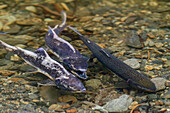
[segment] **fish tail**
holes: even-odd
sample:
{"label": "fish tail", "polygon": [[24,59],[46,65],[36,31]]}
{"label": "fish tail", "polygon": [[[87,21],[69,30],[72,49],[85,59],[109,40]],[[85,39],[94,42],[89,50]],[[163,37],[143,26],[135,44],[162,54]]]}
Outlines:
{"label": "fish tail", "polygon": [[78,34],[78,35],[83,36],[80,32],[74,29],[73,27],[69,26],[68,25],[69,28]]}
{"label": "fish tail", "polygon": [[17,48],[6,43],[0,40],[0,48],[1,46],[4,50],[5,49],[9,51],[12,51],[13,52],[17,50]]}
{"label": "fish tail", "polygon": [[61,12],[62,18],[62,24],[58,25],[56,25],[53,29],[57,35],[58,34],[60,33],[67,27],[66,23],[67,17],[66,19],[67,16],[65,12],[63,11]]}

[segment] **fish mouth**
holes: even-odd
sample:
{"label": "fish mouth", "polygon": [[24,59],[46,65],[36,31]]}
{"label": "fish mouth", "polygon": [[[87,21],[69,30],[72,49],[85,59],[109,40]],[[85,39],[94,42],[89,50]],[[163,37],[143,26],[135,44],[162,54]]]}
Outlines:
{"label": "fish mouth", "polygon": [[75,91],[71,91],[74,93],[81,93],[86,91],[86,90],[85,86],[83,89]]}

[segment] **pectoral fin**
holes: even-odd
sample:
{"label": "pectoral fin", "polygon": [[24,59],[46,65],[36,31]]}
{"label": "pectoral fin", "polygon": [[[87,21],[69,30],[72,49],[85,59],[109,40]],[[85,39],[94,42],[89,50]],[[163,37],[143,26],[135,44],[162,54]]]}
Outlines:
{"label": "pectoral fin", "polygon": [[41,86],[56,86],[55,82],[49,79],[45,80],[44,80],[38,83],[38,88],[41,84]]}

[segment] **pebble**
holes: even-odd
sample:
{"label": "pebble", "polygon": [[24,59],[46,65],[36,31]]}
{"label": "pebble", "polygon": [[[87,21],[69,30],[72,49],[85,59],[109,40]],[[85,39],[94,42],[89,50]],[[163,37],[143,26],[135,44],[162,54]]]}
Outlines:
{"label": "pebble", "polygon": [[148,98],[151,100],[156,99],[159,97],[155,94],[148,94]]}
{"label": "pebble", "polygon": [[154,67],[150,65],[145,65],[145,67],[144,67],[146,71],[149,71],[154,69]]}
{"label": "pebble", "polygon": [[140,41],[139,37],[135,31],[132,31],[131,34],[130,32],[126,38],[126,44],[131,47],[138,48],[142,48],[143,47]]}
{"label": "pebble", "polygon": [[51,110],[60,111],[58,112],[63,111],[62,106],[62,105],[57,104],[53,104],[47,109]]}
{"label": "pebble", "polygon": [[170,106],[170,101],[169,100],[165,100],[164,103],[166,106]]}
{"label": "pebble", "polygon": [[4,70],[0,70],[0,74],[3,76],[10,76],[16,73],[15,71]]}
{"label": "pebble", "polygon": [[13,24],[11,26],[10,24],[6,30],[4,27],[3,32],[6,32],[11,34],[14,34],[19,32],[21,28],[19,25]]}
{"label": "pebble", "polygon": [[130,95],[123,95],[119,97],[119,98],[111,100],[110,101],[106,103],[107,104],[102,107],[107,110],[109,112],[125,112],[129,109],[128,108],[132,102],[132,98],[130,97],[128,96]]}
{"label": "pebble", "polygon": [[20,61],[21,59],[18,55],[14,54],[14,56],[11,56],[10,60],[13,61]]}
{"label": "pebble", "polygon": [[155,46],[158,48],[160,48],[164,45],[161,43],[155,43]]}
{"label": "pebble", "polygon": [[109,112],[102,107],[103,106],[96,105],[96,106],[91,108],[94,110],[100,111],[100,113],[107,113]]}
{"label": "pebble", "polygon": [[29,6],[25,7],[25,9],[31,12],[36,13],[37,11],[35,7],[33,6]]}
{"label": "pebble", "polygon": [[128,59],[123,62],[135,69],[139,69],[140,67],[140,65],[138,61],[136,60],[138,59],[133,59],[135,58],[131,59]]}
{"label": "pebble", "polygon": [[85,84],[86,87],[93,87],[91,88],[96,89],[102,84],[101,81],[99,79],[91,79],[85,82]]}
{"label": "pebble", "polygon": [[81,17],[79,21],[81,22],[85,22],[89,20],[93,19],[93,16],[83,16],[85,17]]}
{"label": "pebble", "polygon": [[166,81],[165,84],[165,86],[170,87],[170,81]]}
{"label": "pebble", "polygon": [[0,4],[0,9],[3,9],[9,6],[5,4],[1,5]]}
{"label": "pebble", "polygon": [[29,18],[24,17],[26,18],[22,17],[17,17],[16,23],[19,25],[34,25],[38,23],[41,23],[42,21],[43,20],[39,18],[35,18],[27,17]]}
{"label": "pebble", "polygon": [[92,21],[97,22],[101,21],[103,18],[104,17],[94,17],[92,20]]}
{"label": "pebble", "polygon": [[30,94],[29,97],[31,99],[37,99],[38,97],[38,95],[34,94]]}
{"label": "pebble", "polygon": [[165,98],[169,99],[170,97],[170,90],[166,92],[163,96],[163,98]]}
{"label": "pebble", "polygon": [[165,85],[166,79],[159,77],[155,77],[157,78],[152,78],[151,80],[155,85],[157,89],[157,91],[162,90],[166,88]]}
{"label": "pebble", "polygon": [[78,110],[73,108],[71,109],[66,110],[66,113],[76,113],[77,111]]}
{"label": "pebble", "polygon": [[155,45],[155,44],[151,39],[147,39],[144,43],[145,46],[149,46],[148,45],[151,47]]}
{"label": "pebble", "polygon": [[2,24],[5,26],[3,27],[8,26],[12,24],[16,21],[16,17],[9,15],[2,15],[1,17],[0,15],[0,19],[2,23]]}
{"label": "pebble", "polygon": [[131,109],[135,107],[133,106],[136,106],[138,103],[139,102],[136,101],[132,102],[130,106],[127,108]]}
{"label": "pebble", "polygon": [[18,44],[14,46],[17,46],[15,47],[26,48],[27,46],[23,44]]}
{"label": "pebble", "polygon": [[77,102],[77,98],[73,96],[69,95],[66,95],[59,97],[59,101],[62,103],[65,103],[72,102],[72,104],[76,103]]}

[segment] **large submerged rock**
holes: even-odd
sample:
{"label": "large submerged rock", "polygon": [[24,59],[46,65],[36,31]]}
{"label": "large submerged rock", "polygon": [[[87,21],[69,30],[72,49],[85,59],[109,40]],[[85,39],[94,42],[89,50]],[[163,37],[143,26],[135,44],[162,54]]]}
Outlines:
{"label": "large submerged rock", "polygon": [[103,108],[107,110],[109,112],[124,112],[128,110],[128,108],[132,102],[132,98],[128,95],[123,95],[119,97],[119,98],[111,100],[104,105]]}

